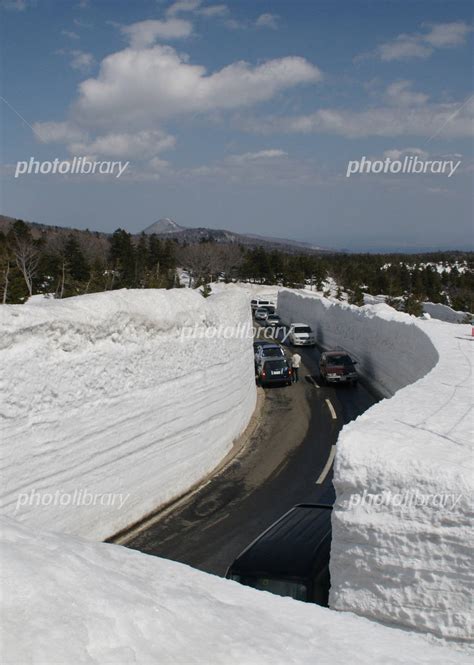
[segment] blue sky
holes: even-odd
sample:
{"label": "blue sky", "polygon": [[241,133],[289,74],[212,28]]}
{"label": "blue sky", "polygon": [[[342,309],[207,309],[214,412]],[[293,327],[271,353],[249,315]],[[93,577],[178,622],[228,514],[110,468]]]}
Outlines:
{"label": "blue sky", "polygon": [[[472,248],[472,145],[474,102],[472,96],[472,3],[460,1],[259,0],[230,2],[189,0],[174,2],[105,0],[0,0],[2,31],[2,213],[44,223],[111,231],[120,226],[136,233],[160,217],[170,216],[184,226],[206,226],[299,239],[334,248],[364,249],[413,247]],[[416,155],[421,159],[461,160],[455,175],[358,175],[346,178],[347,162],[365,156],[375,159]],[[130,162],[123,176],[35,175],[14,176],[16,162],[34,158],[40,160],[69,159],[75,156]]]}

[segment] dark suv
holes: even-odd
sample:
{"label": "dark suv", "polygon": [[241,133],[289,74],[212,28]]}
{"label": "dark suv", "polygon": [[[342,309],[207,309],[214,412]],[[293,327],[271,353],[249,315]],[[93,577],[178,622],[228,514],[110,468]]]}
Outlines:
{"label": "dark suv", "polygon": [[331,383],[344,383],[357,384],[358,376],[355,367],[356,362],[346,353],[342,351],[329,351],[321,354],[320,363],[320,374],[322,382]]}
{"label": "dark suv", "polygon": [[258,366],[258,375],[259,381],[262,386],[273,384],[282,384],[291,385],[293,376],[292,369],[287,359],[281,356],[279,357],[273,357],[263,360]]}

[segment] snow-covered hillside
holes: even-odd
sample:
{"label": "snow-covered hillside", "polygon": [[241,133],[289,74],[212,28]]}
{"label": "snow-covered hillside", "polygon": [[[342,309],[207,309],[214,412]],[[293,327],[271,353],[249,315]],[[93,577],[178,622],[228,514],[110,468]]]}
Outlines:
{"label": "snow-covered hillside", "polygon": [[1,518],[2,560],[0,584],[2,589],[2,665],[77,665],[81,663],[92,665],[157,665],[315,665],[366,665],[370,663],[392,665],[463,665],[468,661],[463,654],[447,647],[430,644],[426,638],[381,626],[366,619],[254,590],[192,569],[186,566],[112,545],[90,543],[77,538],[50,534],[20,525],[13,520]]}
{"label": "snow-covered hillside", "polygon": [[191,340],[180,335],[186,326],[200,326],[204,331],[220,325],[234,326],[251,320],[248,298],[239,290],[204,299],[199,293],[184,288],[171,291],[157,290],[118,291],[0,308],[1,388],[5,397],[1,409],[2,469],[1,512],[29,524],[99,539],[108,537],[187,489],[216,466],[245,427],[253,411],[256,399],[251,338],[203,337]]}
{"label": "snow-covered hillside", "polygon": [[279,295],[279,312],[285,320],[305,321],[315,328],[320,343],[326,347],[342,346],[360,362],[360,369],[384,395],[394,396],[377,404],[343,429],[338,439],[334,476],[337,498],[333,515],[333,543],[331,553],[331,607],[347,610],[381,621],[461,641],[469,639],[472,629],[471,597],[472,583],[470,542],[472,478],[472,342],[470,326],[420,320],[397,312],[383,304],[360,308],[283,290]]}

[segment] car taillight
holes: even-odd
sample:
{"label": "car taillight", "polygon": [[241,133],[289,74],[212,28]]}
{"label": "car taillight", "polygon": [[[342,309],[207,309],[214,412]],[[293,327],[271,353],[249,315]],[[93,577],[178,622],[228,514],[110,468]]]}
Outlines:
{"label": "car taillight", "polygon": [[262,376],[265,377],[266,376],[266,372],[264,371],[262,371]]}
{"label": "car taillight", "polygon": [[289,368],[288,372],[291,376],[292,372],[292,368]]}

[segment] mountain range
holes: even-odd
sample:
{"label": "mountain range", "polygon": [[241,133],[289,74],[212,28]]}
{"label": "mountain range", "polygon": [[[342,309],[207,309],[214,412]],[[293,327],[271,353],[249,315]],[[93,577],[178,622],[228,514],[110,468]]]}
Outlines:
{"label": "mountain range", "polygon": [[317,253],[331,251],[305,242],[276,237],[270,237],[253,234],[242,234],[223,229],[213,229],[206,227],[197,227],[193,228],[180,225],[170,218],[162,218],[145,228],[143,232],[148,235],[153,234],[175,239],[181,242],[192,243],[206,241],[211,241],[219,243],[234,243],[252,247],[262,246],[268,249],[274,249],[294,253],[298,252]]}

